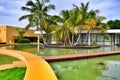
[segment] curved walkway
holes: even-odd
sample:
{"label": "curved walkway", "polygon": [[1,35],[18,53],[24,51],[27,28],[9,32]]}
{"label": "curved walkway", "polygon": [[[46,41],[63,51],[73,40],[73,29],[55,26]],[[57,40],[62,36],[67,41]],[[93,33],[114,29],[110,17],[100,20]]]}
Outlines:
{"label": "curved walkway", "polygon": [[17,58],[25,62],[25,63],[27,67],[26,73],[24,79],[25,80],[57,80],[57,78],[54,73],[49,64],[43,59],[41,59],[41,58],[29,53],[25,52],[18,51],[12,50],[0,49],[0,54],[7,55]]}

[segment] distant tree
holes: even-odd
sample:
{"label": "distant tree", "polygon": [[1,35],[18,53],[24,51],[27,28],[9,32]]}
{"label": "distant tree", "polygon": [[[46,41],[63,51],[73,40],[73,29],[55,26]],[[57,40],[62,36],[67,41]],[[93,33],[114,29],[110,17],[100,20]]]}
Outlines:
{"label": "distant tree", "polygon": [[106,23],[109,25],[110,29],[120,29],[120,20],[116,20],[118,19],[114,20],[111,20]]}
{"label": "distant tree", "polygon": [[17,29],[18,35],[18,37],[16,38],[23,39],[24,38],[25,30],[23,29]]}

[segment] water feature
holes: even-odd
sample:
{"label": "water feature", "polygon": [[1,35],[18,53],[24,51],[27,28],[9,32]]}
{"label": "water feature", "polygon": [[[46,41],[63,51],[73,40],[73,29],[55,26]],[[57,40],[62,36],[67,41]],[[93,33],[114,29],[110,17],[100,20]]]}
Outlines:
{"label": "water feature", "polygon": [[[38,45],[27,44],[23,44],[25,45],[16,45],[12,47],[12,49],[24,51],[29,52],[35,54],[39,56],[57,56],[64,55],[79,54],[91,53],[102,52],[107,52],[116,51],[120,50],[120,48],[115,46],[104,47],[93,49],[66,49],[52,48],[40,48],[39,52],[38,53],[37,46]],[[10,48],[9,46],[8,48]]]}
{"label": "water feature", "polygon": [[[63,61],[49,62],[52,67],[58,78],[58,80],[120,80],[120,76],[119,78],[120,72],[120,55],[111,55],[113,56],[108,56],[92,58],[82,59],[73,60]],[[57,56],[62,55],[79,54],[83,54],[87,53],[94,54],[94,52],[107,52],[116,51],[120,50],[120,48],[115,46],[109,47],[103,47],[96,49],[64,49],[48,48],[40,48],[40,52],[37,52],[37,46],[35,45],[31,45],[25,44],[27,45],[21,45],[12,47],[13,49],[20,50],[33,53],[40,56]]]}
{"label": "water feature", "polygon": [[115,56],[98,57],[96,58],[82,59],[76,60],[64,61],[54,62],[50,62],[50,63],[53,68],[59,79],[60,80],[120,80],[120,68],[119,70],[120,66],[120,55],[117,55]]}

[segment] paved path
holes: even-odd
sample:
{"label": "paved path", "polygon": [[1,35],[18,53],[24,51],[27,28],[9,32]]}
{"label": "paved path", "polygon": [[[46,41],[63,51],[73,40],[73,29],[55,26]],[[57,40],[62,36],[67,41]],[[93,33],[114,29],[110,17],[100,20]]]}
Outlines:
{"label": "paved path", "polygon": [[26,67],[26,65],[24,61],[13,61],[13,63],[11,64],[6,64],[0,65],[0,70],[4,70],[17,67]]}
{"label": "paved path", "polygon": [[45,60],[40,58],[40,57],[34,55],[26,52],[17,51],[13,50],[0,49],[0,54],[8,55],[19,59],[25,62],[25,63],[27,67],[26,73],[24,79],[25,80],[57,80],[57,78],[54,73],[50,66]]}

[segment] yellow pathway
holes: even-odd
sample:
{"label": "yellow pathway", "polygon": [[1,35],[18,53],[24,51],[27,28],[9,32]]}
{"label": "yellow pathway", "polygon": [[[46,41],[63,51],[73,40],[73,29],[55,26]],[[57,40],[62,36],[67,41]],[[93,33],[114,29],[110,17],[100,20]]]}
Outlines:
{"label": "yellow pathway", "polygon": [[48,63],[43,59],[42,59],[39,57],[29,53],[25,52],[24,52],[13,50],[0,49],[0,54],[8,55],[19,59],[25,62],[25,63],[27,67],[26,73],[24,79],[25,80],[57,80],[57,78],[54,73],[52,69]]}

